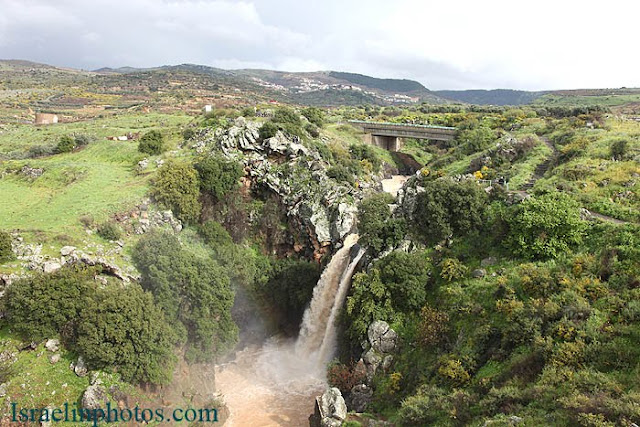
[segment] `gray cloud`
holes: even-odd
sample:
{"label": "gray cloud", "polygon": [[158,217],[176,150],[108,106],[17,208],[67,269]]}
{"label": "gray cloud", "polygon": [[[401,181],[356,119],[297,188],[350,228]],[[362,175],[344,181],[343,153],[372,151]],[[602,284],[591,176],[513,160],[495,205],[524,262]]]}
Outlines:
{"label": "gray cloud", "polygon": [[[260,67],[294,71],[329,69],[358,72],[375,76],[417,79],[431,89],[458,88],[520,88],[529,89],[595,87],[640,86],[637,57],[630,53],[635,18],[640,7],[622,0],[610,0],[608,8],[589,8],[588,2],[541,0],[515,3],[507,0],[467,1],[372,0],[364,1],[327,0],[323,1],[275,0],[238,1],[224,0],[0,0],[0,58],[16,58],[87,69],[126,65],[142,67],[189,62],[226,68]],[[602,36],[616,34],[614,42]],[[599,37],[589,36],[597,28]]]}

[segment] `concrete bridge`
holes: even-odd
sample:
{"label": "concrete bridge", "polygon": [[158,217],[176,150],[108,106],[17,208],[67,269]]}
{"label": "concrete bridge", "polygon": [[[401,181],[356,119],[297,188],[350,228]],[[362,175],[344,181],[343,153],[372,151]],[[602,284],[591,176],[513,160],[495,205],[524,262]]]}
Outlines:
{"label": "concrete bridge", "polygon": [[348,122],[364,131],[364,143],[372,144],[390,151],[399,151],[403,144],[403,138],[410,138],[443,141],[448,141],[454,139],[457,131],[456,127],[451,127],[424,125],[417,125],[381,122],[372,122],[352,120]]}

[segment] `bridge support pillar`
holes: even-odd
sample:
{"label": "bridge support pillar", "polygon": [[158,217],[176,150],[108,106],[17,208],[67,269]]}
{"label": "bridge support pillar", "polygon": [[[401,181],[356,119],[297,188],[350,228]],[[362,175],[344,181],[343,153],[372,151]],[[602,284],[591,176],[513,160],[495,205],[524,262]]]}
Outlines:
{"label": "bridge support pillar", "polygon": [[364,141],[365,143],[374,145],[387,150],[395,152],[400,150],[403,144],[403,139],[398,137],[392,136],[383,136],[379,135],[365,134],[364,137]]}

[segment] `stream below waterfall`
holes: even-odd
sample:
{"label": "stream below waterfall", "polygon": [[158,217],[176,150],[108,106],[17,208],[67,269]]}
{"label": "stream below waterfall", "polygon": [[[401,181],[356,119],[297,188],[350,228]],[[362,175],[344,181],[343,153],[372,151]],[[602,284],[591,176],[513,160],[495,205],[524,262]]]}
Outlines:
{"label": "stream below waterfall", "polygon": [[357,245],[358,235],[352,234],[345,239],[343,246],[334,254],[315,287],[310,305],[304,313],[298,340],[269,339],[261,346],[249,346],[237,352],[233,361],[216,366],[216,389],[222,396],[231,414],[227,425],[239,427],[246,426],[308,426],[308,417],[313,413],[315,397],[323,393],[326,388],[326,366],[336,352],[337,328],[335,321],[347,295],[353,273],[365,251]]}

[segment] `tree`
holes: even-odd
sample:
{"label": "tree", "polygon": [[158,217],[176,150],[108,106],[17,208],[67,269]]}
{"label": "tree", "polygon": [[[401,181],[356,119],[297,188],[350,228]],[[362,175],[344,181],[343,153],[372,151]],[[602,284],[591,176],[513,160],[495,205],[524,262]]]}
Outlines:
{"label": "tree", "polygon": [[430,265],[424,252],[407,253],[402,251],[394,251],[377,262],[375,266],[380,272],[380,278],[390,292],[392,303],[395,311],[400,312],[406,312],[418,310],[423,306],[426,300],[429,276]]}
{"label": "tree", "polygon": [[417,196],[415,208],[413,214],[413,227],[417,235],[427,243],[434,244],[452,235],[460,237],[480,228],[483,222],[488,197],[482,188],[472,181],[466,181],[458,183],[445,179],[439,179],[423,183],[425,190]]}
{"label": "tree", "polygon": [[239,163],[222,159],[217,157],[212,156],[203,159],[194,165],[197,171],[200,179],[200,190],[210,194],[218,200],[221,199],[238,184],[238,181],[243,174],[243,168]]}
{"label": "tree", "polygon": [[509,229],[504,241],[505,246],[515,254],[532,259],[554,258],[581,243],[584,229],[584,224],[580,217],[579,204],[564,193],[550,193],[536,197],[532,197],[506,211],[506,216],[503,218]]}
{"label": "tree", "polygon": [[375,320],[393,321],[395,317],[395,313],[393,309],[391,295],[389,290],[384,284],[381,279],[379,269],[373,268],[369,273],[358,273],[353,277],[351,291],[351,295],[347,297],[346,306],[344,317],[345,325],[347,325],[347,333],[350,339],[355,342],[361,342],[366,339],[368,326]]}
{"label": "tree", "polygon": [[151,294],[143,291],[139,284],[132,284],[120,289],[109,288],[98,289],[90,306],[80,312],[78,323],[76,349],[91,367],[101,369],[115,367],[125,381],[142,383],[165,384],[170,383],[176,358],[173,352],[175,340],[175,336],[162,312],[156,305]]}
{"label": "tree", "polygon": [[160,131],[155,130],[151,130],[143,135],[140,139],[138,147],[138,152],[145,153],[151,155],[157,155],[162,153],[165,149],[164,144],[164,140],[163,136]]}
{"label": "tree", "polygon": [[358,214],[358,226],[360,233],[360,243],[367,246],[373,251],[374,255],[379,253],[383,250],[396,244],[403,238],[406,230],[404,220],[392,218],[389,203],[393,203],[393,197],[386,193],[379,193],[364,200],[361,205]]}
{"label": "tree", "polygon": [[93,278],[96,270],[77,267],[67,267],[50,274],[40,273],[18,281],[8,288],[4,297],[6,316],[15,331],[19,333],[25,339],[37,341],[62,333],[68,337],[72,337],[79,314],[86,307],[91,307],[90,300],[94,291]]}
{"label": "tree", "polygon": [[180,220],[190,223],[196,222],[200,216],[201,206],[198,198],[200,185],[197,172],[192,165],[186,162],[170,159],[158,170],[156,178],[153,183],[153,194],[157,201],[171,209]]}
{"label": "tree", "polygon": [[135,247],[132,256],[135,265],[141,273],[141,283],[144,289],[152,292],[157,305],[163,310],[169,322],[175,325],[177,332],[186,339],[187,350],[186,357],[193,361],[210,361],[212,357],[233,345],[237,337],[237,327],[232,320],[230,311],[233,304],[234,295],[229,279],[224,270],[216,261],[206,257],[199,256],[181,247],[179,240],[171,234],[159,232],[152,232],[143,237]]}

